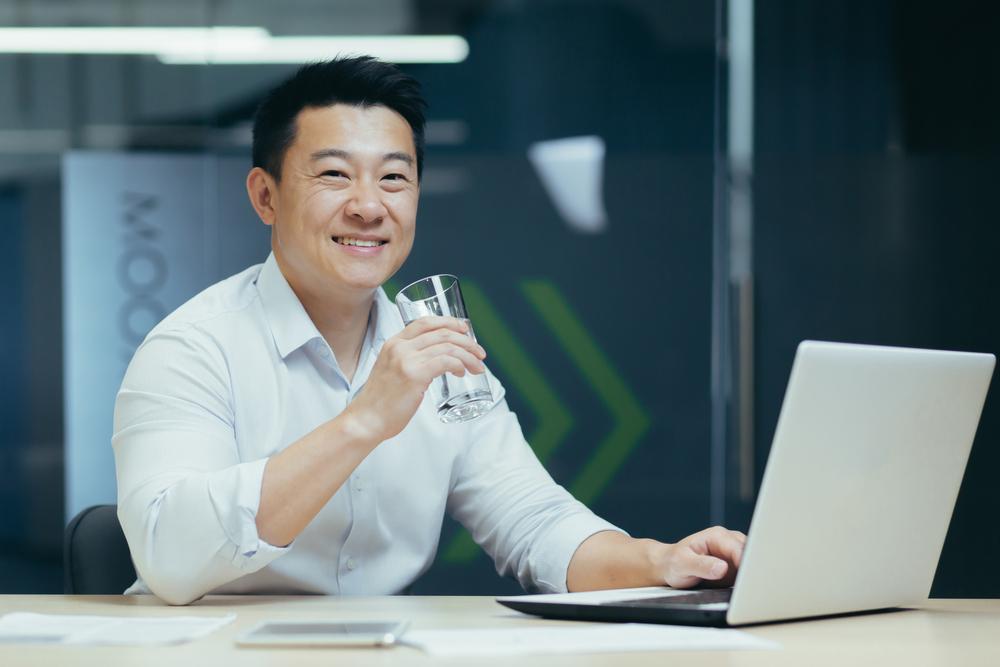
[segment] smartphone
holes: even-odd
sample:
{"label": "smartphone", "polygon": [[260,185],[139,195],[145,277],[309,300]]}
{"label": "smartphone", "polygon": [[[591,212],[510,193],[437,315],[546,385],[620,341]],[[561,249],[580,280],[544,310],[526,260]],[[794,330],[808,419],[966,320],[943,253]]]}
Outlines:
{"label": "smartphone", "polygon": [[268,621],[260,623],[238,638],[236,642],[238,646],[342,646],[346,647],[377,646],[390,646],[395,644],[408,627],[408,621],[347,621],[343,622],[304,620],[302,621]]}

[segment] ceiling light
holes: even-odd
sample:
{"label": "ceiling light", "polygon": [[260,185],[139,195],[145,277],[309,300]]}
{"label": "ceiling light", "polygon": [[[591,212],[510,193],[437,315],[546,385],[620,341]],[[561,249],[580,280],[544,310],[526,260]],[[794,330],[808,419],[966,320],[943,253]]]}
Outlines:
{"label": "ceiling light", "polygon": [[365,54],[396,63],[454,63],[464,61],[470,49],[465,39],[456,35],[315,36],[272,36],[266,29],[259,27],[218,26],[206,27],[0,27],[0,53],[49,54],[151,55],[168,64],[295,64],[328,59],[340,54]]}
{"label": "ceiling light", "polygon": [[0,52],[34,54],[146,54],[155,55],[169,49],[169,53],[203,53],[208,49],[252,49],[265,43],[271,38],[267,30],[256,27],[44,27],[0,28]]}
{"label": "ceiling light", "polygon": [[465,60],[469,50],[467,41],[460,36],[448,35],[421,36],[400,35],[396,36],[294,36],[272,37],[262,44],[216,44],[201,53],[189,50],[175,51],[171,48],[161,49],[157,56],[163,62],[169,64],[295,64],[328,59],[338,55],[365,54],[396,63],[456,63]]}

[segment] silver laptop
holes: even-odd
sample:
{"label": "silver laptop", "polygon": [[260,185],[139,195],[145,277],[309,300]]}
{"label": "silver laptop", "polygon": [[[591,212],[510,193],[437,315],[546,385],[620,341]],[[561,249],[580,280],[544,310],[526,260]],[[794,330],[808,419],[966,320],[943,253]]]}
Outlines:
{"label": "silver laptop", "polygon": [[921,602],[928,597],[995,363],[995,355],[804,341],[798,347],[748,535],[743,560],[733,588],[689,591],[659,588],[497,598],[500,603],[520,611],[552,618],[717,625],[739,625],[892,608]]}

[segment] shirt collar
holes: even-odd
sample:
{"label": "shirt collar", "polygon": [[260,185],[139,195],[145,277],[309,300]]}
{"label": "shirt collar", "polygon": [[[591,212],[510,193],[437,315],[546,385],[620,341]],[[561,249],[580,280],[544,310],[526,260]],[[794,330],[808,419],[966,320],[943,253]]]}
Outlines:
{"label": "shirt collar", "polygon": [[397,308],[388,297],[383,288],[379,288],[376,293],[372,327],[374,332],[372,344],[375,349],[379,348],[387,339],[400,331],[403,327],[402,318]]}
{"label": "shirt collar", "polygon": [[280,355],[284,358],[309,341],[322,336],[283,275],[272,252],[263,265],[256,282],[266,319]]}
{"label": "shirt collar", "polygon": [[[257,279],[257,288],[266,318],[279,353],[284,358],[313,339],[323,338],[285,278],[271,252],[263,265]],[[366,337],[371,336],[370,345],[377,351],[384,342],[402,328],[402,320],[396,308],[381,288],[377,290]]]}

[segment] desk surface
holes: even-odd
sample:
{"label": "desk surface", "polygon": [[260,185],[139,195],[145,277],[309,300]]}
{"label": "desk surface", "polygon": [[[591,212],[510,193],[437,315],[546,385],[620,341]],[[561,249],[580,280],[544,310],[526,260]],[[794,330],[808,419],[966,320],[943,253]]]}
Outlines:
{"label": "desk surface", "polygon": [[[17,611],[103,615],[215,615],[235,611],[236,621],[207,637],[184,645],[163,647],[73,647],[0,644],[0,665],[130,665],[184,667],[199,665],[327,665],[425,665],[436,661],[415,648],[400,646],[384,649],[280,649],[236,648],[234,638],[256,623],[268,619],[378,619],[403,617],[411,620],[413,628],[506,627],[565,622],[540,620],[508,610],[487,597],[422,597],[416,596],[349,598],[330,597],[210,596],[189,607],[171,608],[148,596],[45,596],[0,595],[0,614]],[[517,667],[575,665],[663,665],[667,659],[683,665],[831,665],[859,667],[865,665],[1000,665],[1000,600],[932,600],[917,609],[878,614],[776,624],[745,629],[748,633],[780,642],[782,649],[775,651],[724,651],[536,656],[516,659]],[[476,665],[510,664],[511,659],[476,660]],[[459,658],[440,662],[463,664]]]}

